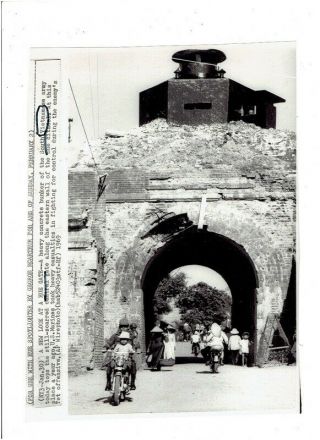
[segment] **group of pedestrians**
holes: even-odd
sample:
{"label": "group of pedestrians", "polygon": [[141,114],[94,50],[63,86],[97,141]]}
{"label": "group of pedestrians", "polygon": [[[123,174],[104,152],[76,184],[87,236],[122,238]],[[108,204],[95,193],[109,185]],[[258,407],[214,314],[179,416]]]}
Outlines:
{"label": "group of pedestrians", "polygon": [[251,343],[248,332],[243,332],[241,336],[236,328],[229,329],[227,328],[222,329],[220,325],[217,322],[213,322],[211,326],[206,326],[199,324],[195,325],[195,330],[191,334],[192,354],[195,350],[195,345],[199,345],[202,354],[206,362],[208,362],[208,356],[212,347],[222,350],[221,351],[221,364],[223,365],[226,359],[230,360],[233,365],[238,365],[240,358],[242,366],[247,366]]}
{"label": "group of pedestrians", "polygon": [[[193,331],[191,324],[184,323],[183,327],[183,341],[191,341],[191,354],[196,352],[196,347],[200,350],[205,362],[208,363],[210,350],[215,347],[221,350],[221,364],[223,365],[225,361],[230,362],[234,365],[239,365],[248,366],[248,360],[251,343],[248,332],[243,332],[241,337],[239,331],[235,328],[222,328],[218,322],[214,322],[211,324],[196,324]],[[172,366],[175,362],[176,336],[176,328],[170,324],[166,325],[157,321],[152,329],[150,333],[150,342],[147,351],[147,364],[151,369],[160,371],[162,365]]]}
{"label": "group of pedestrians", "polygon": [[239,355],[241,358],[241,362],[242,366],[248,366],[248,360],[250,349],[251,342],[249,339],[249,332],[243,332],[241,338],[238,331],[236,328],[233,328],[230,333],[228,344],[228,349],[231,355],[231,361],[233,365],[238,365],[239,361]]}
{"label": "group of pedestrians", "polygon": [[[196,324],[194,332],[189,324],[183,326],[185,340],[191,341],[192,347],[192,353],[194,353],[194,346],[197,344],[206,362],[208,362],[209,354],[211,349],[219,347],[221,351],[221,364],[223,365],[225,357],[230,353],[231,361],[233,365],[238,365],[240,355],[242,365],[248,365],[248,358],[251,344],[248,332],[244,332],[241,338],[237,328],[223,330],[218,322],[213,322],[212,325]],[[121,318],[118,329],[110,338],[105,340],[105,345],[106,355],[103,364],[103,368],[105,368],[107,377],[106,390],[110,390],[112,386],[111,382],[114,366],[114,360],[112,356],[112,351],[122,353],[128,355],[126,367],[130,375],[130,388],[133,390],[137,388],[135,383],[137,370],[136,360],[134,355],[140,350],[140,344],[138,338],[137,326],[135,323],[129,324],[127,318]],[[175,362],[176,340],[176,328],[170,324],[165,324],[157,321],[152,329],[150,333],[150,341],[148,346],[146,362],[150,369],[160,371],[162,365],[172,366]]]}

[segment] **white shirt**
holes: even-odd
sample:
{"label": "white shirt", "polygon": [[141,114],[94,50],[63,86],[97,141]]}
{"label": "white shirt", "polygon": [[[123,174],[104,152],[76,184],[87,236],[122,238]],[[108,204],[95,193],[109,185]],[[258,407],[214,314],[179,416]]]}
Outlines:
{"label": "white shirt", "polygon": [[193,334],[191,337],[192,343],[198,343],[200,340],[200,335],[198,334]]}
{"label": "white shirt", "polygon": [[243,339],[240,341],[241,351],[243,353],[249,353],[249,339]]}
{"label": "white shirt", "polygon": [[136,353],[135,352],[131,344],[129,343],[128,343],[124,345],[120,343],[119,343],[115,346],[114,351],[115,353],[126,354]]}
{"label": "white shirt", "polygon": [[210,347],[216,347],[217,349],[220,348],[222,349],[223,347],[223,340],[222,336],[216,336],[214,335],[210,332],[207,337],[206,342],[207,340],[207,345]]}
{"label": "white shirt", "polygon": [[230,335],[228,346],[229,350],[239,350],[240,348],[240,344],[241,340],[240,336],[236,334],[237,335]]}

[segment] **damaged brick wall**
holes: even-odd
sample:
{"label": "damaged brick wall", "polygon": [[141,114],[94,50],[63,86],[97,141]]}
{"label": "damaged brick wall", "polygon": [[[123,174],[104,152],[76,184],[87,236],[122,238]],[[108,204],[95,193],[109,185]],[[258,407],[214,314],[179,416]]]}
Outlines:
{"label": "damaged brick wall", "polygon": [[68,270],[69,280],[68,305],[69,309],[68,330],[69,356],[69,372],[76,373],[80,373],[92,368],[94,365],[95,324],[96,310],[96,275],[97,271],[96,264],[96,250],[82,249],[81,251],[77,250],[69,250],[69,257]]}
{"label": "damaged brick wall", "polygon": [[[120,318],[126,315],[130,321],[137,322],[142,347],[145,348],[144,307],[141,286],[141,276],[148,261],[164,243],[162,236],[154,236],[141,239],[150,229],[155,218],[154,211],[186,213],[195,224],[198,220],[201,197],[206,194],[207,202],[205,220],[208,230],[228,237],[244,247],[256,268],[259,281],[257,293],[257,326],[259,339],[269,312],[281,312],[288,286],[295,245],[295,139],[293,133],[279,130],[265,130],[243,123],[216,124],[194,128],[187,126],[178,127],[155,121],[120,139],[106,139],[94,151],[99,166],[104,169],[107,176],[105,190],[92,211],[92,234],[103,259],[98,268],[98,293],[100,308],[100,333],[96,332],[95,351],[96,367],[101,362],[102,338],[101,326],[102,314],[104,323],[104,337],[111,335],[116,329]],[[90,162],[84,155],[72,173],[79,174],[87,172],[78,168]],[[79,310],[73,309],[72,313],[75,317]],[[85,297],[79,297],[79,302],[83,302]],[[90,196],[92,187],[88,191]]]}
{"label": "damaged brick wall", "polygon": [[[223,235],[242,245],[251,257],[256,268],[260,284],[257,293],[257,320],[258,338],[263,329],[266,317],[269,312],[281,312],[288,286],[291,270],[291,262],[294,242],[293,201],[230,201],[220,200],[208,202],[205,220],[209,230]],[[108,285],[105,290],[105,328],[106,334],[110,334],[115,328],[117,321],[117,317],[125,314],[131,319],[138,320],[139,328],[143,330],[144,316],[141,286],[141,276],[145,266],[158,248],[164,244],[159,238],[151,237],[141,241],[141,237],[151,225],[146,217],[152,203],[157,208],[157,202],[139,202],[135,203],[125,202],[126,203],[107,205],[106,220],[106,234],[112,241],[116,264],[110,269]],[[177,214],[187,212],[190,219],[197,223],[199,214],[200,200],[190,201],[168,202],[162,203],[162,209],[175,212]],[[117,235],[119,224],[126,224],[125,228],[120,228]],[[142,336],[141,344],[145,343]]]}
{"label": "damaged brick wall", "polygon": [[68,339],[69,349],[69,372],[77,375],[101,364],[104,329],[103,312],[104,276],[103,262],[100,249],[97,248],[97,242],[93,234],[93,213],[95,209],[97,190],[97,174],[89,170],[82,170],[81,173],[69,171],[69,220],[79,219],[86,209],[88,213],[87,223],[74,230],[69,230],[69,241],[68,266],[69,272],[68,311],[69,335]]}

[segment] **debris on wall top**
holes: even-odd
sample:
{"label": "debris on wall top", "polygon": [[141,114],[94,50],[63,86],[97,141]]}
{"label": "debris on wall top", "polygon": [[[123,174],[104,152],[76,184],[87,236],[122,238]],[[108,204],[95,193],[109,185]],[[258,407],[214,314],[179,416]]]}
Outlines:
{"label": "debris on wall top", "polygon": [[[234,169],[243,172],[261,172],[271,169],[280,173],[294,171],[295,167],[295,133],[287,130],[273,129],[263,129],[255,125],[240,121],[221,124],[214,124],[194,126],[169,124],[163,119],[158,119],[133,130],[122,137],[116,138],[107,137],[91,143],[94,156],[99,169],[108,170],[128,168],[139,168],[154,171],[161,169],[172,170],[181,169],[191,172],[195,169],[209,169],[217,166],[221,169]],[[94,166],[90,152],[85,147],[79,155],[77,162],[72,164],[72,169],[88,169]]]}
{"label": "debris on wall top", "polygon": [[[261,172],[268,170],[292,172],[295,168],[295,133],[291,131],[274,129],[262,129],[253,124],[248,124],[241,121],[219,124],[201,125],[194,127],[169,124],[164,119],[159,119],[133,130],[121,138],[107,138],[98,140],[91,144],[96,163],[101,170],[108,170],[128,168],[139,168],[151,171],[161,169],[171,170],[184,169],[185,171],[204,168],[209,169],[217,166],[221,169],[232,169],[244,172]],[[73,169],[86,169],[94,167],[90,152],[83,149],[76,163],[72,164]]]}

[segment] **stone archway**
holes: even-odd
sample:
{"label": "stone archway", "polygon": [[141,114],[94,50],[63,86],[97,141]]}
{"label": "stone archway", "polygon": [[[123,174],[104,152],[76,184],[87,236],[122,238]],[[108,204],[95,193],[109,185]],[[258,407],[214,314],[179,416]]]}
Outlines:
{"label": "stone archway", "polygon": [[186,265],[195,264],[208,267],[219,273],[225,280],[230,288],[232,296],[232,308],[233,326],[237,327],[240,332],[249,331],[254,340],[254,351],[256,355],[257,337],[256,289],[259,287],[257,273],[253,262],[248,254],[242,246],[229,238],[219,234],[205,230],[198,230],[195,226],[177,235],[157,250],[144,269],[141,280],[141,287],[143,291],[146,336],[148,335],[154,320],[152,305],[153,296],[160,281],[174,269]]}

